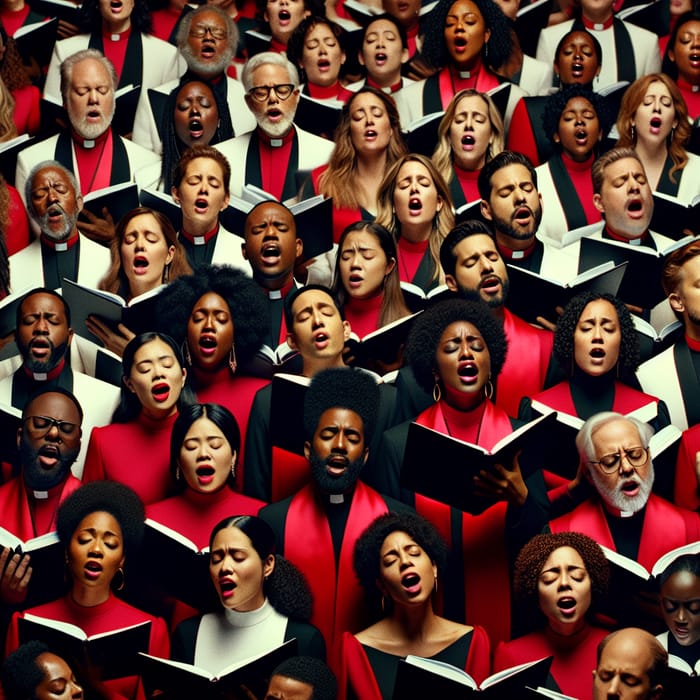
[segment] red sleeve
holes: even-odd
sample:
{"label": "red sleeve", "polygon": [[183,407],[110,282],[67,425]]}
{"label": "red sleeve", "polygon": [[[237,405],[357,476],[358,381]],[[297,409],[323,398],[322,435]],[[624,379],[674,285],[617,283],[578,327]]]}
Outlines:
{"label": "red sleeve", "polygon": [[19,645],[18,625],[17,621],[22,613],[15,612],[12,616],[7,632],[5,650],[5,657],[17,649]]}
{"label": "red sleeve", "polygon": [[680,443],[675,472],[673,502],[678,506],[692,510],[697,510],[700,506],[700,498],[698,494],[698,482],[695,469],[696,454],[700,447],[700,425],[684,431]]}
{"label": "red sleeve", "polygon": [[506,148],[523,154],[527,156],[534,166],[540,165],[539,156],[531,122],[524,98],[520,98],[514,109],[509,128],[508,133]]}
{"label": "red sleeve", "polygon": [[346,700],[348,695],[367,700],[381,700],[382,697],[371,666],[362,646],[350,632],[344,631],[342,639],[341,667],[338,680],[339,691],[337,700]]}
{"label": "red sleeve", "polygon": [[151,632],[149,644],[149,654],[163,658],[170,659],[170,640],[166,623],[162,618],[157,617],[152,620]]}
{"label": "red sleeve", "polygon": [[27,213],[23,202],[16,188],[8,184],[7,186],[9,197],[9,216],[8,225],[6,233],[6,242],[8,255],[12,255],[26,247],[30,241],[29,225]]}
{"label": "red sleeve", "polygon": [[511,654],[509,652],[509,644],[505,642],[500,642],[497,647],[494,654],[493,667],[492,672],[496,673],[502,670],[510,668],[518,664],[513,659]]}
{"label": "red sleeve", "polygon": [[85,460],[82,481],[86,483],[93,481],[104,480],[108,479],[104,469],[104,462],[102,458],[102,449],[100,437],[102,432],[98,426],[92,429]]}
{"label": "red sleeve", "polygon": [[466,663],[465,671],[479,684],[490,675],[491,671],[490,646],[490,640],[484,628],[480,626],[474,626],[472,638]]}

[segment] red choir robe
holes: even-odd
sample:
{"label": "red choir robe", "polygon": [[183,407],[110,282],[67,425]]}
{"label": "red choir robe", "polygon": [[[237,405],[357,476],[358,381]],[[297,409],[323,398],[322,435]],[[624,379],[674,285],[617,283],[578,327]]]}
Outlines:
{"label": "red choir robe", "polygon": [[700,508],[700,489],[696,469],[696,454],[700,449],[700,425],[696,425],[684,431],[681,438],[676,465],[673,502],[681,507],[696,511]]}

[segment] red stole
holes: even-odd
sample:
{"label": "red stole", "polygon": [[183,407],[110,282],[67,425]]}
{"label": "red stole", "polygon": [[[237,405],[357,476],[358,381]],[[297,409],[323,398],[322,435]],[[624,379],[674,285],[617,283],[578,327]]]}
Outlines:
{"label": "red stole", "polygon": [[562,152],[561,159],[568,173],[586,217],[587,224],[591,224],[602,220],[601,214],[595,207],[593,200],[593,187],[590,173],[594,158],[593,152],[584,162],[573,161],[569,156]]}
{"label": "red stole", "polygon": [[[688,533],[686,514],[674,505],[651,493],[646,506],[637,561],[643,566],[650,570],[658,558],[666,552],[689,543],[698,537],[693,533]],[[603,506],[600,501],[589,499],[569,513],[550,521],[549,527],[552,532],[578,531],[587,535],[598,543],[616,551],[616,547],[603,511]],[[688,512],[688,518],[698,518],[697,514]]]}
{"label": "red stole", "polygon": [[[510,588],[507,553],[505,543],[505,518],[507,503],[499,502],[477,516],[466,513],[461,513],[461,562],[464,567],[465,623],[473,625],[481,625],[486,628],[493,643],[510,638]],[[479,444],[488,449],[512,431],[512,426],[506,412],[486,400],[479,435]],[[434,525],[452,549],[451,525],[452,509],[443,503],[415,494],[415,509]],[[441,432],[448,434],[440,403],[438,402],[418,416],[417,423]]]}
{"label": "red stole", "polygon": [[442,109],[446,109],[455,94],[462,89],[467,88],[473,88],[482,93],[487,92],[499,86],[500,82],[496,76],[480,64],[471,71],[471,77],[467,79],[463,79],[459,78],[459,71],[448,65],[439,72],[438,76],[439,92],[441,97]]}
{"label": "red stole", "polygon": [[81,190],[83,195],[110,186],[111,167],[104,167],[104,164],[111,164],[113,160],[113,136],[110,128],[103,135],[95,140],[94,148],[85,148],[82,144],[82,140],[78,137],[73,137],[73,143]]}
{"label": "red stole", "polygon": [[337,668],[341,635],[344,630],[357,631],[363,627],[364,594],[355,576],[352,560],[355,543],[366,527],[377,517],[387,512],[387,505],[379,493],[358,481],[354,491],[341,547],[340,559],[337,568],[330,528],[314,485],[308,485],[298,492],[291,501],[286,519],[285,532],[284,555],[306,575],[315,602],[311,621],[324,635],[331,667]]}
{"label": "red stole", "polygon": [[[652,402],[658,405],[658,399],[639,391],[620,382],[615,381],[615,392],[612,410],[619,413],[628,414]],[[572,416],[577,415],[572,396],[569,381],[560,383],[540,394],[533,397],[533,400],[539,401],[557,411],[561,411]]]}
{"label": "red stole", "polygon": [[406,282],[412,282],[416,275],[429,245],[429,238],[424,241],[412,242],[400,236],[397,243],[397,249],[400,280]]}
{"label": "red stole", "polygon": [[[262,188],[281,201],[295,134],[293,127],[285,136],[278,138],[271,138],[258,129],[259,141],[259,153]],[[282,144],[273,146],[272,141]]]}
{"label": "red stole", "polygon": [[[102,39],[104,50],[104,55],[112,62],[118,77],[121,77],[125,59],[129,39],[133,28],[129,27],[128,29],[120,33],[102,32]],[[116,41],[111,38],[114,36],[118,37]]]}

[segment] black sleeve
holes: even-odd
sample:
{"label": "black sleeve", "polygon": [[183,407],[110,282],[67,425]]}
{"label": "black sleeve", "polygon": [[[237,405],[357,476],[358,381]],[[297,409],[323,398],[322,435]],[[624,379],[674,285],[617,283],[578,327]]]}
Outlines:
{"label": "black sleeve", "polygon": [[270,402],[271,392],[269,384],[256,393],[251,409],[245,439],[245,446],[246,468],[244,474],[244,493],[249,496],[267,502],[271,502],[272,454],[270,434]]}
{"label": "black sleeve", "polygon": [[289,619],[285,636],[285,642],[293,638],[297,638],[297,652],[299,656],[311,656],[326,662],[326,648],[324,639],[319,630],[311,624],[299,622]]}
{"label": "black sleeve", "polygon": [[201,620],[201,616],[197,616],[186,619],[177,626],[172,634],[171,641],[171,659],[190,664],[194,664],[195,650],[198,630]]}

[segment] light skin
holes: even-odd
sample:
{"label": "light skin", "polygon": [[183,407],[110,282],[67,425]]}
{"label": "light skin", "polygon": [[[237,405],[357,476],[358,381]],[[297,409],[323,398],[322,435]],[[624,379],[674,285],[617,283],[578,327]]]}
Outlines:
{"label": "light skin", "polygon": [[[284,100],[280,99],[275,91],[271,89],[266,100],[260,102],[247,93],[245,97],[246,103],[256,119],[259,128],[271,138],[280,138],[286,135],[292,127],[294,117],[299,100],[299,90],[295,89],[291,95]],[[275,64],[261,64],[252,73],[252,87],[271,87],[284,84],[293,84],[286,67]]]}
{"label": "light skin", "polygon": [[106,601],[110,594],[110,584],[125,560],[121,527],[113,515],[104,511],[98,511],[89,514],[81,520],[73,534],[67,548],[67,561],[72,580],[71,595],[75,602],[86,607],[93,607]]}
{"label": "light skin", "polygon": [[309,378],[324,369],[344,366],[342,355],[345,343],[350,336],[350,326],[348,322],[341,319],[340,313],[329,294],[321,290],[311,289],[299,295],[292,304],[293,326],[287,337],[288,344],[302,355],[304,368],[302,373]]}
{"label": "light skin", "polygon": [[174,117],[174,124],[176,133],[181,142],[190,147],[198,143],[209,144],[215,135],[219,119],[215,98],[211,89],[203,83],[196,81],[188,83],[182,87],[177,96]]}
{"label": "light skin", "polygon": [[224,488],[235,466],[237,454],[232,448],[228,440],[219,427],[207,417],[201,417],[192,424],[186,434],[179,452],[178,463],[182,476],[190,489],[199,493],[214,493]]}
{"label": "light skin", "polygon": [[319,23],[306,33],[300,64],[306,74],[307,80],[310,84],[326,87],[332,85],[337,81],[341,66],[345,63],[346,57],[335,34],[328,25]]}
{"label": "light skin", "polygon": [[43,678],[34,691],[34,697],[38,700],[83,700],[83,690],[76,680],[75,676],[68,664],[60,657],[50,652],[45,652],[36,657],[35,664],[43,672]]}
{"label": "light skin", "polygon": [[652,685],[648,674],[654,663],[650,645],[659,643],[647,632],[634,628],[627,628],[617,632],[613,638],[609,640],[593,673],[593,700],[656,700],[662,696],[662,685]]}
{"label": "light skin", "polygon": [[486,28],[484,19],[477,5],[469,0],[459,0],[451,6],[446,19],[444,31],[444,36],[448,53],[454,65],[461,71],[471,70],[478,64],[484,44],[490,39],[490,30]]}
{"label": "light skin", "polygon": [[398,83],[401,78],[401,67],[409,59],[408,50],[402,46],[401,39],[396,27],[390,20],[382,19],[371,23],[367,28],[361,49],[358,55],[360,64],[366,67],[369,77],[382,87],[389,87]]}
{"label": "light skin", "polygon": [[585,616],[591,604],[591,581],[582,558],[578,552],[571,547],[566,546],[557,548],[550,554],[542,568],[538,582],[539,607],[547,619],[549,627],[556,633],[565,636],[573,635],[585,625]]}
{"label": "light skin", "polygon": [[304,0],[267,0],[266,9],[264,13],[264,20],[269,24],[272,37],[276,40],[286,45],[290,37],[294,30],[305,17],[309,16],[310,12],[305,6]]}
{"label": "light skin", "polygon": [[102,18],[104,30],[113,33],[120,33],[126,31],[131,25],[130,17],[134,9],[134,0],[122,0],[118,3],[114,3],[109,0],[99,0],[99,7]]}
{"label": "light skin", "polygon": [[382,5],[383,11],[395,17],[407,30],[417,25],[421,3],[417,0],[383,0]]}
{"label": "light skin", "polygon": [[314,689],[312,685],[292,678],[281,675],[274,675],[270,680],[265,700],[311,700],[314,693]]}
{"label": "light skin", "polygon": [[103,63],[93,58],[86,58],[73,66],[72,75],[65,105],[71,125],[82,138],[89,139],[95,139],[104,133],[110,126],[114,113],[115,105],[114,86],[109,72]]}
{"label": "light skin", "polygon": [[388,260],[376,237],[368,230],[349,233],[345,238],[339,254],[340,258],[339,268],[343,286],[352,299],[362,300],[371,298],[382,292],[385,277],[397,266],[394,258]]}
{"label": "light skin", "polygon": [[136,394],[142,406],[142,412],[153,419],[162,420],[177,412],[177,402],[186,379],[186,370],[180,366],[171,347],[158,337],[140,347],[134,355],[134,360],[129,376],[123,379],[128,390]]}
{"label": "light skin", "polygon": [[352,100],[350,111],[351,118],[350,129],[351,141],[358,154],[367,155],[378,153],[384,155],[391,139],[392,133],[390,121],[383,102],[376,96],[369,93],[362,93]]}
{"label": "light skin", "polygon": [[296,260],[303,252],[303,243],[296,235],[296,225],[292,213],[283,205],[273,202],[266,202],[257,206],[248,214],[245,224],[245,241],[242,245],[243,256],[251,265],[254,276],[260,285],[269,290],[280,289],[292,281]]}
{"label": "light skin", "polygon": [[140,295],[157,287],[163,283],[165,267],[173,260],[176,246],[168,244],[157,220],[152,214],[142,214],[131,219],[126,228],[120,247],[121,264],[129,283],[130,298]]}
{"label": "light skin", "polygon": [[217,532],[211,544],[211,549],[209,570],[211,579],[218,594],[223,608],[244,612],[255,610],[261,607],[265,600],[263,589],[263,580],[272,573],[275,564],[274,555],[270,555],[263,561],[258,554],[248,536],[236,527],[228,527]]}
{"label": "light skin", "polygon": [[676,63],[680,77],[691,85],[696,85],[700,84],[700,62],[695,58],[700,52],[700,21],[696,20],[692,20],[682,25],[678,32],[675,43],[669,50],[669,58]]}
{"label": "light skin", "polygon": [[474,409],[485,400],[484,388],[490,378],[490,353],[479,330],[473,324],[466,321],[460,321],[449,324],[444,330],[437,345],[435,356],[436,376],[440,382],[444,399],[448,404],[459,410],[468,411]]}
{"label": "light skin", "polygon": [[631,239],[640,237],[647,231],[653,210],[653,203],[651,189],[643,165],[637,159],[629,157],[615,161],[605,168],[603,181],[600,193],[594,193],[593,197],[594,205],[605,217],[606,226],[615,234],[624,238]]}
{"label": "light skin", "polygon": [[600,67],[594,45],[589,35],[582,32],[572,32],[568,36],[556,58],[554,64],[555,73],[559,74],[562,84],[590,84],[600,72]]}
{"label": "light skin", "polygon": [[178,186],[173,186],[171,191],[174,201],[181,205],[183,218],[182,227],[187,233],[193,236],[202,236],[210,231],[217,225],[220,212],[228,206],[229,198],[222,168],[218,162],[211,158],[198,157],[193,159],[188,163],[182,180]]}
{"label": "light skin", "polygon": [[394,191],[393,200],[396,217],[401,225],[401,236],[412,242],[427,240],[432,232],[435,215],[443,208],[443,202],[430,172],[426,166],[417,161],[409,160],[402,165],[397,174]]}
{"label": "light skin", "polygon": [[617,312],[614,307],[608,300],[598,299],[587,304],[580,316],[574,332],[574,361],[579,368],[590,376],[601,376],[613,370],[617,364],[622,339]]}
{"label": "light skin", "polygon": [[78,213],[83,209],[83,200],[81,195],[77,193],[70,179],[62,169],[50,165],[37,171],[32,181],[30,209],[34,219],[41,222],[40,226],[43,233],[54,240],[64,240],[78,233],[75,223]]}
{"label": "light skin", "polygon": [[485,163],[487,150],[494,137],[488,112],[488,105],[482,98],[476,95],[468,95],[461,98],[456,107],[455,115],[448,132],[455,164],[465,170],[472,171],[480,169]]}
{"label": "light skin", "polygon": [[684,263],[679,272],[679,282],[676,288],[669,296],[669,302],[673,310],[682,316],[685,331],[693,340],[700,340],[700,256],[695,256]]}
{"label": "light skin", "polygon": [[191,354],[193,365],[203,372],[215,372],[227,362],[234,339],[234,326],[229,307],[225,299],[214,292],[207,292],[195,304],[190,315],[187,328],[187,343]]}
{"label": "light skin", "polygon": [[664,621],[678,643],[682,646],[690,646],[700,640],[700,577],[689,571],[678,571],[670,575],[661,586],[661,609]]}
{"label": "light skin", "polygon": [[554,136],[555,143],[560,143],[564,154],[577,162],[583,162],[587,160],[602,137],[598,115],[592,104],[586,99],[582,97],[576,97],[569,100],[560,116],[557,130]]}
{"label": "light skin", "polygon": [[612,16],[613,4],[610,0],[581,0],[581,7],[583,16],[592,22],[597,23],[604,23]]}

